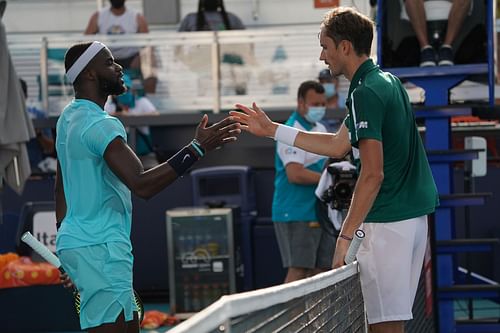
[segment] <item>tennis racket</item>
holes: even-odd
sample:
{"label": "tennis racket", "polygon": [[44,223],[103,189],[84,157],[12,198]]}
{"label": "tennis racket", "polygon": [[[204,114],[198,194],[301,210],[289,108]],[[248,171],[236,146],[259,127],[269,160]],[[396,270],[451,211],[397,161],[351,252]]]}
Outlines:
{"label": "tennis racket", "polygon": [[349,247],[345,257],[344,261],[347,265],[355,261],[358,250],[361,243],[365,236],[365,234],[363,230],[359,229],[355,231],[353,239]]}
{"label": "tennis racket", "polygon": [[[21,240],[28,245],[43,258],[48,262],[54,266],[63,274],[66,274],[57,256],[52,253],[47,247],[40,242],[28,231],[22,235]],[[144,309],[143,304],[139,296],[134,289],[134,300],[138,314],[140,324],[144,317]],[[73,291],[74,303],[76,311],[79,316],[80,313],[80,295],[77,289],[73,285]]]}

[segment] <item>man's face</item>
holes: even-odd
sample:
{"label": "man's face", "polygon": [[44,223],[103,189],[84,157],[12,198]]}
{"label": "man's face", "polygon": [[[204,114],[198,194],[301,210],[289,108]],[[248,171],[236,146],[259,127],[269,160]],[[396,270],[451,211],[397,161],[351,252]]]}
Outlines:
{"label": "man's face", "polygon": [[329,67],[331,74],[335,77],[343,74],[344,69],[343,66],[343,56],[342,49],[341,45],[342,41],[337,46],[333,39],[329,37],[326,33],[325,28],[322,28],[320,34],[320,45],[322,48],[319,60],[326,62],[324,63]]}
{"label": "man's face", "polygon": [[125,2],[125,0],[110,0],[110,3],[112,7],[118,9],[123,7]]}
{"label": "man's face", "polygon": [[318,93],[313,89],[309,89],[306,93],[304,98],[302,100],[302,98],[298,100],[298,111],[303,117],[308,111],[309,107],[319,107],[317,106],[325,107],[326,105],[326,97],[324,93]]}
{"label": "man's face", "polygon": [[204,6],[205,10],[210,12],[211,11],[217,11],[217,10],[219,6],[219,0],[205,0],[204,2]]}
{"label": "man's face", "polygon": [[96,72],[97,77],[100,91],[107,95],[119,95],[125,92],[126,90],[123,79],[122,80],[123,74],[122,67],[114,61],[114,59],[109,49],[104,47],[99,53],[94,60],[93,65],[94,69]]}

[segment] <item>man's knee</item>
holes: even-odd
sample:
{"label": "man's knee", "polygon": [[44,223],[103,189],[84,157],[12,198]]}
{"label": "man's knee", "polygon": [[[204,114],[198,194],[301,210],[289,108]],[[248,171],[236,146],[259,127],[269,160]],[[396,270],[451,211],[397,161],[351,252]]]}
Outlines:
{"label": "man's knee", "polygon": [[374,324],[370,324],[369,327],[369,333],[404,333],[404,321],[390,321],[386,322],[382,322]]}
{"label": "man's knee", "polygon": [[286,279],[286,282],[289,282],[305,278],[309,276],[309,271],[311,271],[307,268],[295,267],[289,267]]}

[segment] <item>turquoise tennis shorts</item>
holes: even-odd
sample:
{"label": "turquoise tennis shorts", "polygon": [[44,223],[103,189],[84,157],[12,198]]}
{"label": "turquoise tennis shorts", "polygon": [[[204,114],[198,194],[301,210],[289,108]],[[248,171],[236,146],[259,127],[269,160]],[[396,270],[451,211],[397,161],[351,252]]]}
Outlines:
{"label": "turquoise tennis shorts", "polygon": [[82,330],[99,326],[105,323],[114,323],[120,314],[124,310],[125,320],[129,321],[133,319],[133,311],[137,311],[134,301],[132,277],[133,258],[130,244],[115,242],[110,242],[104,244],[61,250],[58,253],[62,266],[68,274],[80,293],[81,301],[80,324]]}

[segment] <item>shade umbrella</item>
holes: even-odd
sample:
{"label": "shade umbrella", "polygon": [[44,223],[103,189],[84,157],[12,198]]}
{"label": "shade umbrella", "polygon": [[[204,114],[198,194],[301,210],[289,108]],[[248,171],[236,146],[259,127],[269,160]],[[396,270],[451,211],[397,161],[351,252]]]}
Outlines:
{"label": "shade umbrella", "polygon": [[7,47],[7,41],[5,28],[2,20],[0,16],[0,189],[1,191],[3,181],[19,194],[21,194],[24,187],[25,182],[31,173],[29,159],[25,143],[35,136],[35,134],[32,123],[27,114],[24,96]]}

